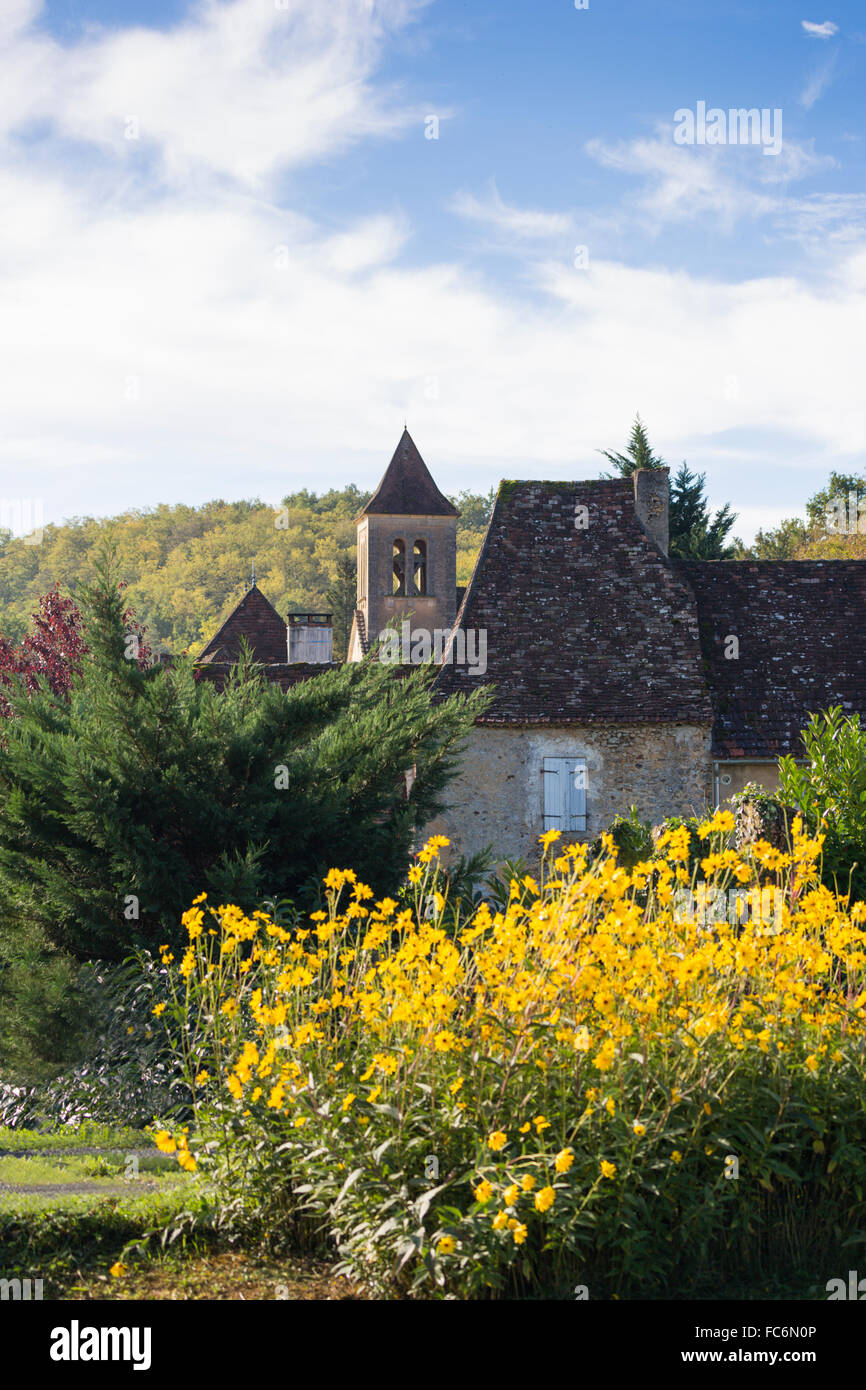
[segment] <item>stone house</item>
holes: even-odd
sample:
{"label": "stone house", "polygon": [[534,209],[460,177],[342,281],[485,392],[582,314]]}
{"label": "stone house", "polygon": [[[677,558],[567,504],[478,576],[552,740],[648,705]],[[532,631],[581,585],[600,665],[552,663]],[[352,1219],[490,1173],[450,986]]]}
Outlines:
{"label": "stone house", "polygon": [[[669,485],[667,470],[642,470],[625,480],[503,482],[466,592],[456,586],[456,507],[440,492],[406,430],[376,493],[358,517],[358,586],[348,659],[363,660],[390,622],[402,633],[399,661],[437,660],[436,691],[445,695],[493,684],[494,701],[467,741],[461,773],[448,788],[448,810],[432,829],[448,834],[456,854],[494,845],[499,855],[533,857],[542,831],[556,827],[572,838],[592,838],[632,804],[652,822],[719,804],[750,780],[774,787],[778,756],[802,752],[799,735],[811,712],[836,704],[866,717],[866,657],[859,639],[858,617],[866,610],[866,562],[681,562],[668,557]],[[239,634],[252,632],[266,673],[286,687],[323,669],[289,660],[286,621],[253,589],[201,655],[202,670],[218,680]]]}

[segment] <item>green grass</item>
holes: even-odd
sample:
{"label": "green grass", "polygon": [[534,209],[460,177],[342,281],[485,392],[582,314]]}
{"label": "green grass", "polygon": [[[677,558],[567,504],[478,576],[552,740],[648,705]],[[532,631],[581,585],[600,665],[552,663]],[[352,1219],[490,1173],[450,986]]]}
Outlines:
{"label": "green grass", "polygon": [[204,1212],[205,1204],[191,1182],[165,1184],[137,1195],[118,1197],[83,1195],[79,1197],[19,1197],[12,1205],[0,1207],[0,1244],[3,1277],[43,1278],[46,1298],[62,1297],[70,1284],[87,1276],[108,1276],[109,1270],[121,1257],[128,1243],[168,1224],[183,1211],[197,1208]]}
{"label": "green grass", "polygon": [[[124,1154],[111,1155],[97,1154],[75,1154],[64,1158],[37,1156],[25,1158],[10,1158],[0,1155],[0,1183],[42,1183],[46,1184],[67,1183],[116,1183],[120,1181],[140,1181],[134,1170],[130,1168]],[[172,1177],[183,1177],[183,1173],[166,1153],[138,1158],[138,1173],[154,1179],[170,1172]]]}
{"label": "green grass", "polygon": [[88,1121],[77,1127],[66,1126],[58,1130],[41,1130],[0,1126],[0,1151],[45,1150],[90,1147],[103,1149],[107,1148],[126,1151],[130,1149],[152,1147],[153,1141],[148,1131],[128,1128],[119,1128]]}

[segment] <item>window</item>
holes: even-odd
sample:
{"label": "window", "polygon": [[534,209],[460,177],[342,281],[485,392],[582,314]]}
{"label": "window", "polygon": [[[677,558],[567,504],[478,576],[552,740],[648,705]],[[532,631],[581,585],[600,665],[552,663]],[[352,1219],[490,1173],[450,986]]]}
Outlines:
{"label": "window", "polygon": [[585,759],[576,757],[546,757],[543,762],[542,778],[543,784],[543,808],[544,830],[557,829],[566,832],[587,830],[586,790],[587,779]]}
{"label": "window", "polygon": [[422,538],[415,541],[413,552],[413,592],[417,595],[427,595],[427,544]]}
{"label": "window", "polygon": [[393,553],[392,572],[393,578],[392,595],[402,597],[406,595],[406,549],[405,542],[401,539],[395,539],[393,543]]}

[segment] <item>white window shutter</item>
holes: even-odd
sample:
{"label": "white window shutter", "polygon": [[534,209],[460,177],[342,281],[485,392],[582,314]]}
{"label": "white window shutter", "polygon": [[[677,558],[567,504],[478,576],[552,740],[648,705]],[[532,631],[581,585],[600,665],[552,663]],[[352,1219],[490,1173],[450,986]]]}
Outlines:
{"label": "white window shutter", "polygon": [[564,830],[565,792],[562,775],[562,760],[557,758],[545,758],[543,762],[543,796],[544,830],[557,829]]}
{"label": "white window shutter", "polygon": [[567,817],[569,830],[585,831],[587,827],[586,794],[586,764],[584,759],[567,759],[566,783],[568,799]]}
{"label": "white window shutter", "polygon": [[575,758],[550,757],[544,758],[542,771],[544,830],[558,829],[565,833],[571,831],[585,831],[587,827],[586,796],[586,764],[584,759]]}

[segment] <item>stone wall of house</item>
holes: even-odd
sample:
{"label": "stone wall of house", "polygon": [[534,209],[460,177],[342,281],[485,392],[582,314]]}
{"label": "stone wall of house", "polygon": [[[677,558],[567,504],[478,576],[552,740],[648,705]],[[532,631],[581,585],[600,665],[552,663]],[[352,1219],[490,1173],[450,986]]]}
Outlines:
{"label": "stone wall of house", "polygon": [[516,729],[476,727],[464,748],[462,773],[447,787],[448,810],[425,828],[425,834],[442,833],[452,840],[449,857],[471,853],[492,844],[499,858],[522,856],[532,863],[538,854],[538,838],[543,832],[542,768],[545,757],[573,757],[587,760],[587,829],[585,834],[570,833],[568,840],[591,839],[608,826],[613,816],[635,803],[641,816],[655,823],[672,814],[700,814],[713,802],[710,726],[669,724],[647,725],[594,725]]}

